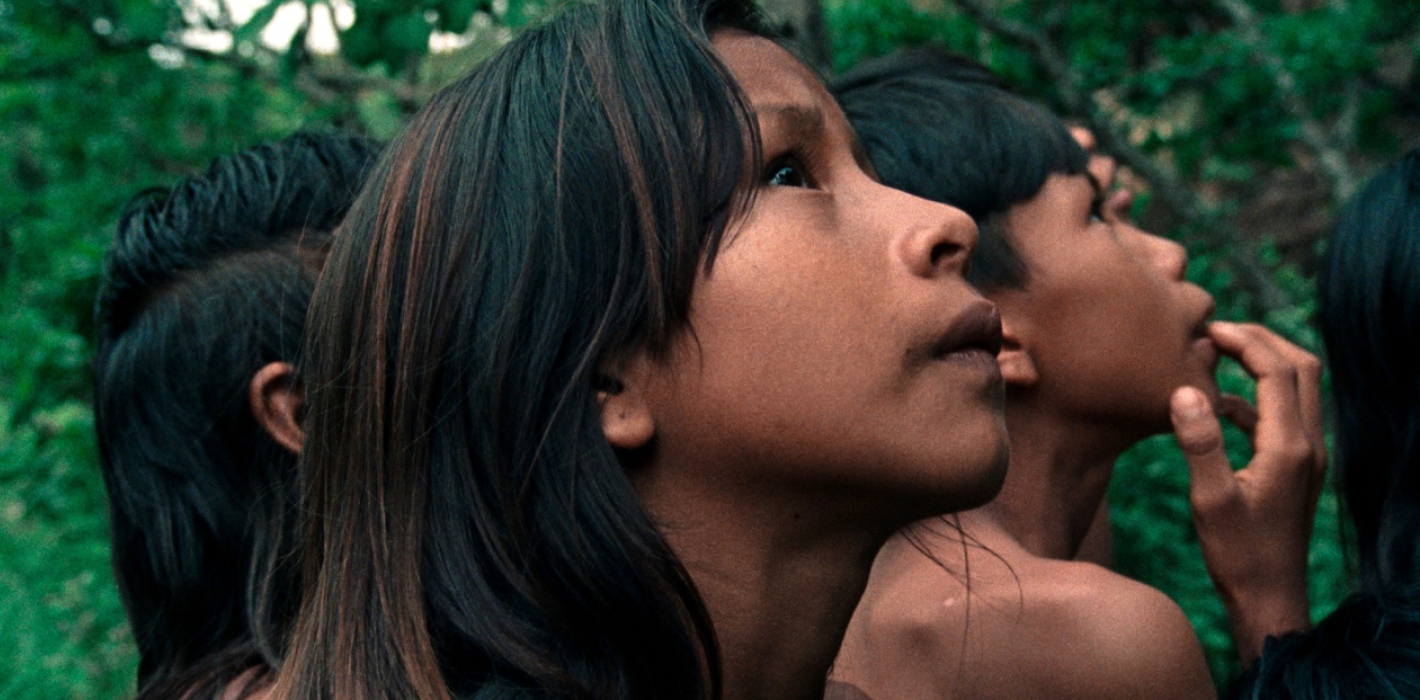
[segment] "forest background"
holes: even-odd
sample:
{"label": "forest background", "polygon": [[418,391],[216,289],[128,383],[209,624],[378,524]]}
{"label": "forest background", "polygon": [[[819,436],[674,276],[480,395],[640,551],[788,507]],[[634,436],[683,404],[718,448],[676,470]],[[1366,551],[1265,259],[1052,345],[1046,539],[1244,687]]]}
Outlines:
{"label": "forest background", "polygon": [[[117,213],[131,194],[198,172],[215,156],[300,130],[344,129],[387,139],[434,91],[476,64],[548,8],[535,0],[0,0],[0,651],[0,700],[131,697],[136,657],[109,567],[105,500],[96,456],[91,405],[92,302]],[[1000,72],[1024,93],[1097,132],[1103,147],[1128,166],[1127,184],[1139,191],[1134,214],[1150,229],[1184,242],[1193,256],[1189,276],[1219,296],[1219,318],[1260,320],[1318,352],[1313,319],[1315,266],[1337,209],[1374,170],[1420,140],[1420,0],[769,0],[768,11],[827,75],[900,47],[932,43],[974,57]],[[1187,510],[1187,467],[1166,435],[1139,446],[1120,461],[1111,494],[1117,569],[1166,591],[1189,613],[1220,683],[1237,672],[1223,613],[1204,572]],[[1345,593],[1345,557],[1330,489],[1320,507],[1311,563],[1314,615],[1327,613]],[[1224,388],[1247,393],[1250,385],[1235,364],[1221,368]],[[1228,444],[1238,465],[1247,460],[1246,440],[1231,431]]]}

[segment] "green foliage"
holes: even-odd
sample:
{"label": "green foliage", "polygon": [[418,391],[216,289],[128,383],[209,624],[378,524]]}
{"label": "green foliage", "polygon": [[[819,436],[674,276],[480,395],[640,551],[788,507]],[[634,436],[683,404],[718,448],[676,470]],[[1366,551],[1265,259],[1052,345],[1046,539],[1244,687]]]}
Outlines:
{"label": "green foliage", "polygon": [[137,191],[198,170],[214,156],[295,130],[319,109],[230,65],[206,64],[164,70],[149,56],[150,43],[163,35],[176,13],[160,2],[115,3],[123,12],[104,16],[71,5],[0,4],[0,141],[0,298],[0,530],[0,647],[0,698],[117,698],[131,694],[135,656],[108,563],[105,499],[94,446],[89,365],[92,352],[92,306],[103,254],[122,203]]}
{"label": "green foliage", "polygon": [[[423,100],[557,3],[530,0],[354,0],[354,22],[339,30],[340,54],[327,56],[306,50],[311,13],[333,9],[331,0],[293,0],[309,12],[290,47],[268,47],[262,40],[285,1],[265,2],[242,24],[182,0],[0,0],[0,233],[0,531],[0,699],[121,698],[132,694],[135,655],[107,561],[106,512],[92,434],[89,359],[93,350],[92,300],[115,219],[129,195],[197,171],[213,157],[303,128],[340,128],[388,138]],[[1054,42],[1077,75],[1078,89],[1114,107],[1113,120],[1128,140],[1229,216],[1244,220],[1278,175],[1295,168],[1315,174],[1316,155],[1297,145],[1303,116],[1330,128],[1351,166],[1362,175],[1415,136],[1418,0],[1349,0],[1345,3],[1257,2],[1259,36],[1297,81],[1305,112],[1281,99],[1276,80],[1219,5],[1158,0],[1077,3],[1019,0],[987,5]],[[1120,568],[1172,594],[1194,621],[1220,679],[1235,669],[1222,611],[1203,572],[1186,507],[1187,470],[1168,438],[1144,442],[1120,461],[1112,493]],[[933,43],[979,58],[1029,94],[1064,110],[1070,101],[1036,54],[952,8],[897,0],[827,0],[824,4],[836,70],[907,45]],[[1290,218],[1224,243],[1202,235],[1202,225],[1155,206],[1161,197],[1145,189],[1138,210],[1148,224],[1186,241],[1194,258],[1189,275],[1219,296],[1221,318],[1248,318],[1260,301],[1226,262],[1255,258],[1288,301],[1271,309],[1267,323],[1315,350],[1309,273],[1322,229],[1312,224],[1299,244],[1280,239],[1301,224]],[[1311,565],[1316,614],[1332,606],[1346,588],[1331,491],[1323,499]],[[184,40],[188,29],[229,33],[231,48],[201,48]],[[464,49],[430,55],[428,39],[436,32],[462,34]],[[1236,366],[1224,366],[1224,387],[1245,392],[1249,385]],[[1246,442],[1233,433],[1228,442],[1237,462],[1245,461]],[[1298,209],[1327,209],[1324,197]]]}

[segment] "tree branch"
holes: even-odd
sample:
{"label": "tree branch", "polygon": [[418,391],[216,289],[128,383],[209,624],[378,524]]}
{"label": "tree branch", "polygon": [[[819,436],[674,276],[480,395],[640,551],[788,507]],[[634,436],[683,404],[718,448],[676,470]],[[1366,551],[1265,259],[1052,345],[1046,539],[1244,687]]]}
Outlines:
{"label": "tree branch", "polygon": [[[1052,82],[1067,112],[1094,133],[1101,149],[1149,182],[1162,203],[1177,214],[1194,234],[1205,243],[1224,248],[1239,239],[1237,231],[1225,221],[1217,208],[1204,200],[1176,174],[1134,147],[1108,116],[1108,112],[1093,95],[1087,94],[1081,87],[1083,80],[1049,38],[1027,26],[996,15],[980,0],[950,0],[985,30],[1025,49],[1033,56]],[[1240,287],[1252,295],[1254,311],[1258,316],[1290,304],[1290,296],[1276,284],[1268,270],[1253,256],[1226,256],[1221,260],[1236,276]]]}
{"label": "tree branch", "polygon": [[[308,97],[321,104],[329,104],[336,101],[340,95],[346,95],[365,90],[373,90],[387,93],[393,96],[403,110],[415,111],[422,102],[415,87],[405,82],[364,73],[347,65],[342,61],[338,69],[322,69],[308,63],[303,63],[296,73],[295,85]],[[272,84],[279,83],[279,76],[253,59],[242,56],[232,51],[217,52],[181,44],[167,44],[187,55],[211,62],[224,64],[234,67],[245,75],[262,78]]]}
{"label": "tree branch", "polygon": [[1356,191],[1358,183],[1346,156],[1346,150],[1343,145],[1336,143],[1335,134],[1322,125],[1302,93],[1295,75],[1288,69],[1280,56],[1269,48],[1259,28],[1257,16],[1244,0],[1214,0],[1229,15],[1256,63],[1265,70],[1277,85],[1282,104],[1298,122],[1300,139],[1316,157],[1319,168],[1333,185],[1333,201],[1346,201]]}

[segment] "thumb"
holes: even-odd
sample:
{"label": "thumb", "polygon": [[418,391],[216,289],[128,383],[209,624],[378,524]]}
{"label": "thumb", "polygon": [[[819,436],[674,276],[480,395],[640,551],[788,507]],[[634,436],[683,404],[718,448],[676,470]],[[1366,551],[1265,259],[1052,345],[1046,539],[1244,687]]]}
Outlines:
{"label": "thumb", "polygon": [[1176,439],[1188,462],[1191,480],[1190,499],[1195,510],[1205,509],[1227,499],[1237,486],[1225,451],[1221,427],[1206,396],[1194,387],[1184,386],[1174,391],[1170,403],[1170,413]]}

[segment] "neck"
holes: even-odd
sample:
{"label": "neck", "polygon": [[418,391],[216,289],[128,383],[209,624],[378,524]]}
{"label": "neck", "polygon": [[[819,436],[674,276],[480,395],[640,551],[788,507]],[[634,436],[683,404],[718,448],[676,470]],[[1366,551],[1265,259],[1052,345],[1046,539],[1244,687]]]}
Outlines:
{"label": "neck", "polygon": [[1006,414],[1011,446],[1011,461],[1005,484],[996,499],[981,510],[1033,555],[1053,559],[1073,559],[1104,500],[1115,463],[1123,451],[1138,441],[1140,436],[1128,433],[1117,426],[1062,417],[1058,412],[1043,410],[1031,405],[1012,405],[1008,404]]}
{"label": "neck", "polygon": [[814,522],[786,496],[771,498],[740,493],[733,496],[692,493],[661,481],[638,486],[643,500],[696,585],[710,613],[721,650],[725,700],[823,700],[826,678],[856,604],[863,593],[875,553],[891,534],[891,526],[868,536],[824,519]]}

